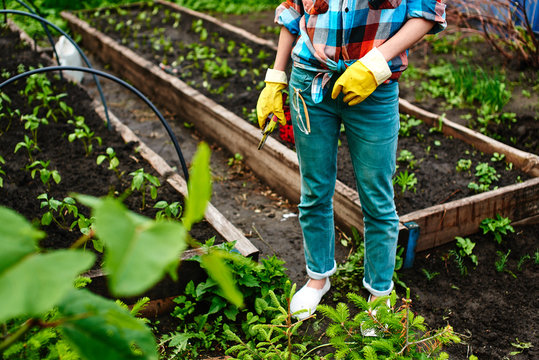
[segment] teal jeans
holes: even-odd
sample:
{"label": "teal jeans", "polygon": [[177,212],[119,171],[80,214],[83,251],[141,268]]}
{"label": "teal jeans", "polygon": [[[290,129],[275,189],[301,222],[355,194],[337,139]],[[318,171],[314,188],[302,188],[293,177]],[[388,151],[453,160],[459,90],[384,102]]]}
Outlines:
{"label": "teal jeans", "polygon": [[[369,292],[376,296],[388,295],[393,289],[392,275],[394,271],[399,222],[395,207],[392,180],[396,167],[396,155],[399,125],[398,101],[398,83],[382,84],[364,101],[352,107],[342,101],[342,94],[335,100],[331,99],[330,90],[321,103],[315,104],[310,96],[313,72],[293,67],[289,86],[295,141],[301,176],[301,197],[299,207],[299,219],[303,235],[307,274],[314,279],[321,279],[336,273],[336,263],[334,258],[335,246],[335,230],[333,212],[333,196],[336,182],[338,141],[342,121],[348,142],[364,219],[365,251],[363,284]],[[310,133],[306,132],[306,108],[310,123]],[[336,73],[328,85],[331,90],[337,77]]]}

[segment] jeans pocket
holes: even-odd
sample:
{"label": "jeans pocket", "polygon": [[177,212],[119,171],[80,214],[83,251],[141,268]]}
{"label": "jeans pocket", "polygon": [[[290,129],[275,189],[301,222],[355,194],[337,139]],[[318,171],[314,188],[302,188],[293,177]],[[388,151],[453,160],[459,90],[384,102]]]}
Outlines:
{"label": "jeans pocket", "polygon": [[307,92],[311,86],[313,80],[313,76],[304,70],[300,69],[294,67],[291,74],[290,81],[290,87],[294,90],[298,90],[303,93]]}
{"label": "jeans pocket", "polygon": [[401,5],[402,0],[369,0],[369,7],[372,11],[373,10],[394,9]]}

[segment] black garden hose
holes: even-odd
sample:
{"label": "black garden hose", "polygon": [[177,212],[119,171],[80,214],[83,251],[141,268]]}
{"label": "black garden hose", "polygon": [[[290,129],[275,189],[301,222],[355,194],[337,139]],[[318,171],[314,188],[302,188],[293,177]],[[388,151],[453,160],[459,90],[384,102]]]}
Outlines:
{"label": "black garden hose", "polygon": [[[57,26],[40,16],[34,14],[16,10],[0,10],[0,14],[14,14],[26,16],[30,17],[48,25],[52,27],[66,37],[76,48],[86,64],[89,68],[93,68],[92,67],[88,59],[84,53],[76,43],[70,36]],[[110,121],[108,113],[108,108],[101,87],[99,80],[94,73],[93,76],[95,82],[104,108],[105,114],[107,121],[107,127],[110,131]]]}
{"label": "black garden hose", "polygon": [[91,73],[95,76],[98,75],[113,81],[125,87],[133,92],[149,106],[158,117],[165,128],[169,136],[172,141],[180,161],[186,182],[188,181],[189,177],[187,166],[178,142],[177,139],[169,125],[162,115],[152,102],[137,89],[126,82],[110,74],[91,68],[71,66],[51,66],[49,67],[39,68],[22,73],[12,77],[0,84],[0,89],[9,84],[20,79],[34,74],[53,71],[60,71],[64,70],[81,71]]}

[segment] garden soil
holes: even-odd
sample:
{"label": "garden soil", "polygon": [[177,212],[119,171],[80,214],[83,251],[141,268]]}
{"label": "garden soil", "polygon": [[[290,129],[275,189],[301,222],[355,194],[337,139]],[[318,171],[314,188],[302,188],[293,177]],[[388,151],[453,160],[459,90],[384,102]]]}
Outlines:
{"label": "garden soil", "polygon": [[[411,290],[414,310],[425,318],[430,326],[442,328],[448,321],[458,333],[463,334],[464,344],[453,346],[447,349],[451,359],[467,359],[472,352],[481,359],[533,359],[539,357],[537,278],[538,265],[534,261],[534,255],[538,250],[537,237],[538,225],[529,225],[516,228],[515,234],[510,234],[501,245],[496,244],[490,236],[479,234],[469,237],[477,244],[474,250],[480,263],[475,269],[468,263],[468,276],[461,276],[452,259],[447,260],[448,251],[456,248],[453,244],[417,254],[414,268],[401,271],[401,278]],[[260,182],[241,162],[231,160],[234,156],[218,146],[212,144],[212,172],[214,181],[212,203],[250,239],[265,257],[275,254],[285,261],[285,266],[292,281],[301,285],[305,279],[301,232],[297,218],[297,206],[278,196],[266,185]],[[133,129],[138,136],[171,164],[179,168],[179,163],[169,140],[155,115],[133,96],[109,81],[102,81],[109,106],[118,117]],[[203,140],[199,135],[180,114],[165,113],[178,137],[186,159],[191,159],[197,144]],[[260,25],[271,25],[272,11],[262,15],[228,16],[227,20],[260,35]],[[494,265],[498,251],[505,253],[511,251],[505,272],[498,273]],[[341,264],[346,258],[351,250],[341,245],[342,234],[338,230],[337,261]],[[82,83],[97,100],[95,85],[87,75]],[[106,64],[100,64],[92,57],[92,63],[98,68],[108,69]],[[423,269],[433,274],[439,272],[432,280],[428,281]],[[518,268],[516,263],[526,255],[531,257]],[[529,342],[533,347],[521,350],[513,343],[524,347]],[[399,296],[404,294],[403,287],[397,286]],[[510,352],[521,352],[513,356]],[[325,302],[334,302],[328,298]]]}

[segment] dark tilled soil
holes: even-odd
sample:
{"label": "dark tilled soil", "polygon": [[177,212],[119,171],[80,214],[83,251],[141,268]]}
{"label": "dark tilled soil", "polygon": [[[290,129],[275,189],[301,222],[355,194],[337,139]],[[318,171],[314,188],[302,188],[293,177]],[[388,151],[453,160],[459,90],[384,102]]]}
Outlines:
{"label": "dark tilled soil", "polygon": [[[24,147],[14,154],[15,145],[30,134],[18,117],[13,117],[8,130],[7,119],[3,118],[0,139],[0,154],[6,160],[1,169],[5,172],[4,179],[4,186],[0,188],[0,204],[14,209],[38,225],[42,215],[48,209],[40,207],[41,200],[36,199],[40,194],[47,193],[49,198],[60,200],[74,192],[95,196],[104,196],[111,193],[117,196],[129,188],[132,177],[127,174],[142,167],[145,172],[159,176],[136,152],[137,143],[125,143],[118,133],[107,130],[106,126],[91,107],[92,100],[84,90],[65,81],[59,81],[53,75],[49,77],[57,93],[66,93],[67,97],[62,99],[73,108],[74,115],[85,117],[85,122],[102,140],[102,145],[94,144],[94,150],[89,156],[85,155],[84,147],[80,141],[68,142],[67,135],[73,132],[74,126],[66,122],[70,119],[62,117],[56,122],[50,121],[49,125],[41,125],[38,130],[37,141],[40,151],[33,154],[33,161],[50,161],[49,170],[57,170],[62,178],[58,185],[51,180],[50,189],[40,181],[38,172],[33,179],[30,171],[25,171],[25,166],[29,164],[29,159]],[[46,59],[41,58],[27,47],[21,45],[17,35],[3,30],[0,39],[0,62],[2,69],[16,75],[18,64],[24,64],[27,70],[29,66],[48,65]],[[146,195],[147,206],[141,211],[142,199],[138,192],[134,192],[123,201],[130,209],[149,217],[154,217],[158,209],[153,209],[153,205],[160,200],[184,202],[182,196],[160,177],[161,186],[156,199],[152,201],[149,191]],[[68,247],[81,235],[77,228],[72,231],[61,228],[53,224],[42,228],[49,236],[40,244],[45,247],[56,248]],[[22,115],[32,113],[35,102],[28,106],[26,97],[18,93],[26,87],[23,80],[1,89],[11,98],[11,109],[20,109]],[[120,162],[119,171],[124,173],[121,180],[109,169],[106,160],[100,167],[96,163],[96,159],[99,154],[104,154],[107,147],[113,147]],[[194,238],[204,241],[216,235],[221,238],[209,224],[203,222],[197,225],[192,234]],[[71,215],[67,215],[65,225],[70,226],[74,219]],[[79,206],[86,217],[90,217],[89,210]]]}

